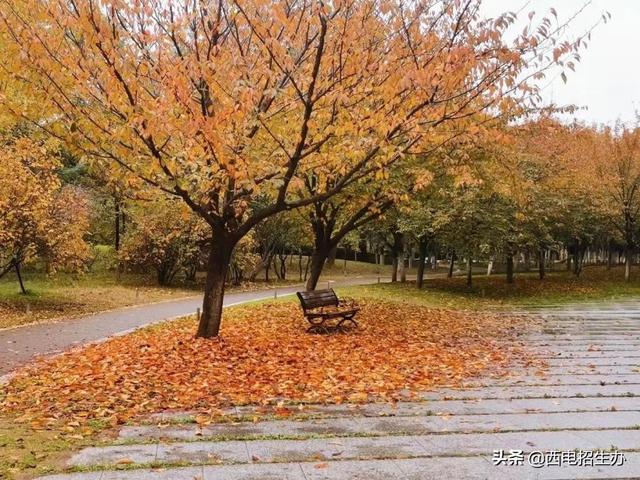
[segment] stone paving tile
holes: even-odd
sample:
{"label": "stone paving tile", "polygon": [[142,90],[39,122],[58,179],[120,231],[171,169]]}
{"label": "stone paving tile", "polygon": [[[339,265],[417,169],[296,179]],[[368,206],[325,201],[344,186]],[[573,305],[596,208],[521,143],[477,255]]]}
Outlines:
{"label": "stone paving tile", "polygon": [[398,480],[407,478],[406,474],[400,469],[397,460],[386,460],[378,461],[374,460],[372,461],[349,461],[331,462],[311,464],[301,464],[306,480]]}
{"label": "stone paving tile", "polygon": [[428,455],[483,454],[490,454],[495,449],[518,449],[528,452],[535,450],[547,451],[552,450],[567,450],[578,449],[591,450],[616,448],[622,450],[640,450],[640,430],[600,430],[596,431],[580,430],[570,431],[507,432],[497,433],[431,435],[412,437],[418,440],[424,445]]}
{"label": "stone paving tile", "polygon": [[247,449],[251,458],[264,462],[301,462],[326,461],[348,459],[370,459],[391,457],[396,458],[408,458],[425,456],[427,452],[417,437],[409,436],[386,436],[382,437],[347,437],[323,439],[289,440],[259,440],[246,442]]}
{"label": "stone paving tile", "polygon": [[[535,376],[519,376],[508,378],[504,378],[492,381],[491,384],[500,386],[517,385],[554,385],[558,386],[567,385],[597,385],[604,381],[608,384],[640,384],[640,374],[620,375],[614,375],[605,373],[601,374],[596,373],[591,375],[576,375],[568,374]],[[485,385],[490,382],[479,378],[478,385]]]}
{"label": "stone paving tile", "polygon": [[[402,416],[440,414],[489,414],[512,413],[526,413],[536,411],[562,411],[595,410],[619,410],[640,410],[640,401],[632,397],[597,398],[587,397],[585,398],[550,398],[528,399],[495,399],[478,401],[470,400],[436,400],[420,402],[399,402],[395,404],[384,403],[359,405],[317,405],[307,406],[301,410],[291,407],[296,414],[332,417],[349,416],[368,416],[372,417],[387,416]],[[253,415],[256,411],[266,413],[254,407],[253,409],[245,408],[244,414]]]}
{"label": "stone paving tile", "polygon": [[103,472],[99,471],[95,471],[91,472],[83,472],[68,474],[63,474],[51,475],[44,477],[40,477],[37,480],[93,480],[102,480]]}
{"label": "stone paving tile", "polygon": [[416,395],[416,398],[424,400],[457,399],[469,399],[474,398],[481,399],[504,398],[541,398],[546,396],[558,398],[582,396],[640,396],[640,385],[636,384],[624,385],[607,384],[599,385],[573,385],[551,386],[547,385],[533,386],[514,385],[510,386],[488,386],[479,388],[457,389],[443,389],[436,392],[426,392]]}
{"label": "stone paving tile", "polygon": [[158,444],[144,444],[142,445],[126,445],[95,447],[87,447],[75,454],[69,459],[68,464],[70,466],[107,465],[115,464],[122,461],[126,461],[129,463],[148,464],[155,461]]}
{"label": "stone paving tile", "polygon": [[[203,480],[204,476],[203,466],[196,467],[165,468],[151,469],[130,470],[116,471],[105,471],[100,480],[190,480]],[[224,480],[236,480],[232,477],[228,477]],[[225,477],[216,477],[221,480]]]}
{"label": "stone paving tile", "polygon": [[247,452],[247,448],[244,441],[229,441],[227,442],[196,442],[173,444],[162,444],[158,445],[156,457],[156,462],[161,463],[173,463],[183,461],[194,463],[214,463],[217,461],[228,463],[245,463],[251,460]]}
{"label": "stone paving tile", "polygon": [[639,361],[640,355],[636,355],[632,352],[613,352],[591,351],[586,351],[584,352],[560,352],[552,355],[546,354],[534,354],[532,357],[546,360],[565,359],[571,359],[583,361],[588,361],[591,359],[604,359],[609,361],[619,359],[622,361],[632,362]]}
{"label": "stone paving tile", "polygon": [[546,359],[546,363],[551,367],[561,367],[566,366],[570,367],[575,366],[587,366],[591,365],[602,366],[632,366],[637,368],[640,367],[640,356],[634,357],[623,357],[617,356],[607,357],[601,356],[585,357],[558,357]]}
{"label": "stone paving tile", "polygon": [[592,365],[576,365],[566,364],[563,366],[551,366],[547,371],[547,375],[559,375],[562,370],[565,374],[576,375],[596,375],[600,376],[605,375],[612,376],[627,375],[631,376],[634,375],[638,378],[632,379],[636,382],[640,382],[640,364],[636,364],[630,365],[606,365],[602,366]]}
{"label": "stone paving tile", "polygon": [[203,480],[307,480],[300,465],[298,464],[252,464],[248,465],[212,466],[205,466],[203,470]]}
{"label": "stone paving tile", "polygon": [[[178,426],[159,429],[153,426],[141,427],[124,427],[120,433],[120,438],[137,440],[160,438],[176,440],[198,440],[204,438],[250,438],[258,436],[285,436],[300,437],[318,435],[346,436],[357,434],[386,435],[399,434],[418,434],[447,431],[452,432],[492,431],[501,430],[537,430],[553,428],[629,428],[640,424],[640,411],[603,411],[595,415],[588,413],[538,413],[490,415],[417,416],[413,417],[383,417],[375,418],[367,417],[319,419],[302,422],[286,420],[233,425],[226,424],[212,425],[201,428],[193,426]],[[116,449],[112,455],[121,455]]]}

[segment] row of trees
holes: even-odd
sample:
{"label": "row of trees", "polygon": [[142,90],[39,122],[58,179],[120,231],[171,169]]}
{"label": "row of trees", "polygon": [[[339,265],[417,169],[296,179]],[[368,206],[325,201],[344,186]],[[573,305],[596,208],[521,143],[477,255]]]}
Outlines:
{"label": "row of trees", "polygon": [[[35,126],[62,142],[73,156],[84,159],[108,187],[134,201],[167,202],[163,195],[178,198],[190,212],[176,206],[171,217],[150,215],[133,226],[148,245],[148,232],[165,228],[167,220],[176,220],[207,250],[205,296],[198,336],[211,337],[219,333],[225,284],[236,254],[260,239],[260,231],[287,212],[300,211],[307,216],[314,248],[308,287],[312,289],[331,251],[351,232],[375,221],[398,221],[390,247],[396,252],[412,220],[388,212],[412,210],[411,202],[424,197],[417,207],[435,221],[418,235],[423,244],[430,242],[429,229],[438,228],[439,215],[430,202],[460,201],[461,222],[453,222],[453,238],[469,240],[455,250],[472,258],[485,244],[484,225],[496,228],[496,218],[485,218],[508,198],[518,222],[536,222],[535,212],[525,212],[527,198],[520,199],[505,180],[488,189],[482,186],[498,177],[504,152],[481,145],[498,145],[511,152],[509,138],[516,137],[506,123],[538,107],[539,85],[549,70],[572,69],[591,32],[567,41],[564,24],[553,10],[543,19],[531,14],[521,34],[509,31],[518,17],[511,12],[489,20],[479,16],[479,0],[409,2],[381,0],[346,0],[334,3],[242,0],[201,0],[188,2],[59,0],[35,3],[23,0],[0,1],[2,59],[3,108],[14,120]],[[501,216],[509,260],[519,247],[521,231]],[[184,257],[187,265],[193,250],[189,246],[172,251],[170,258]],[[522,168],[512,180],[538,184]],[[174,266],[160,265],[165,281],[176,275]],[[171,248],[172,233],[158,242],[158,251]],[[283,251],[263,242],[259,252]],[[472,207],[488,199],[492,209]],[[140,255],[129,255],[131,261],[143,260]],[[519,155],[512,155],[513,162],[524,162]]]}

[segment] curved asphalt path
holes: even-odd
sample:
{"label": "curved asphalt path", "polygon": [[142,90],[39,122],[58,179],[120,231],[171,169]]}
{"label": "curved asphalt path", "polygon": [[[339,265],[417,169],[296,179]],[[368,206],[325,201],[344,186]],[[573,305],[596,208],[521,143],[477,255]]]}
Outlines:
{"label": "curved asphalt path", "polygon": [[[41,355],[53,355],[74,347],[102,340],[115,335],[124,334],[143,326],[194,313],[203,304],[201,295],[187,298],[125,308],[89,315],[55,323],[36,324],[12,329],[0,330],[0,376],[7,374]],[[302,284],[274,289],[245,292],[229,293],[225,295],[224,304],[226,306],[273,298],[276,291],[278,296],[291,295],[302,288]],[[361,276],[332,281],[331,285],[336,287],[369,284],[378,282],[378,276]],[[318,286],[322,287],[326,280],[322,280]],[[388,282],[388,278],[382,277],[381,281]]]}

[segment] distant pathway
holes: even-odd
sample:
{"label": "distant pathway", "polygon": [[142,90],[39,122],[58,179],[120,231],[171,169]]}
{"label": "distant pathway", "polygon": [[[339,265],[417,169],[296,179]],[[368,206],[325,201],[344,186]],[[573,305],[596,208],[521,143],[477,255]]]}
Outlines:
{"label": "distant pathway", "polygon": [[514,376],[503,378],[479,378],[466,388],[425,392],[413,401],[388,404],[309,406],[302,410],[294,409],[279,418],[263,407],[240,406],[227,410],[228,421],[199,426],[190,412],[162,412],[122,428],[113,444],[85,448],[71,456],[66,466],[89,471],[41,478],[48,480],[355,480],[498,479],[609,479],[640,478],[640,302],[547,308],[530,313],[542,319],[538,328],[519,339],[549,364],[546,376],[514,369]]}
{"label": "distant pathway", "polygon": [[[193,314],[203,304],[201,295],[187,298],[119,309],[52,323],[36,324],[18,328],[0,331],[0,376],[10,372],[40,355],[49,355],[61,352],[70,348],[96,341],[118,334],[125,333],[145,325],[161,322],[173,318]],[[225,306],[272,298],[277,290],[278,296],[290,295],[301,289],[302,284],[272,289],[247,292],[229,293],[225,296]],[[378,276],[356,276],[333,281],[331,285],[336,287],[369,284],[377,282]],[[323,288],[328,280],[321,280],[318,288]],[[390,280],[386,277],[381,277],[384,283]]]}

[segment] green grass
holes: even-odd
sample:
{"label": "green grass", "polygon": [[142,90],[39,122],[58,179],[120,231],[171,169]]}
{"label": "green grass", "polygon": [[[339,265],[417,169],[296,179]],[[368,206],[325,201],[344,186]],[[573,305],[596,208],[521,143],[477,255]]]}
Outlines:
{"label": "green grass", "polygon": [[414,282],[391,284],[387,283],[338,289],[340,295],[356,297],[363,300],[384,298],[392,301],[412,302],[437,308],[458,309],[473,309],[539,306],[588,301],[640,298],[640,280],[633,276],[630,282],[625,282],[622,267],[607,270],[603,267],[587,267],[579,278],[566,271],[549,272],[544,280],[540,280],[535,272],[516,274],[514,284],[507,284],[503,274],[495,274],[491,276],[481,275],[474,276],[472,289],[467,288],[465,277],[426,279],[423,290],[417,290]]}

